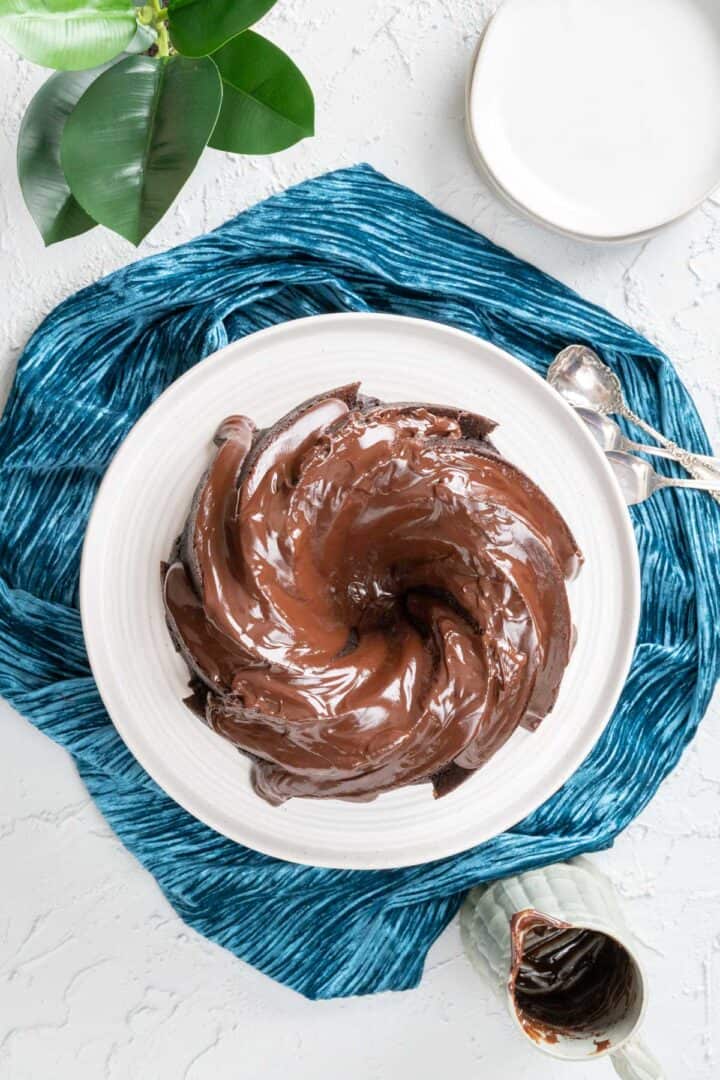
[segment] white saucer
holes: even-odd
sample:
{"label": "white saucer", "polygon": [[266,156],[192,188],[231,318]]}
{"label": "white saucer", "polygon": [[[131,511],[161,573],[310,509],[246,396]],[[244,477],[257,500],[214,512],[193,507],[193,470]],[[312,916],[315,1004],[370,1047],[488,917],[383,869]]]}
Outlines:
{"label": "white saucer", "polygon": [[468,131],[471,145],[493,183],[510,202],[554,229],[591,240],[623,240],[649,234],[694,209],[720,185],[720,4],[715,0],[505,0],[487,27],[473,63],[468,92]]}
{"label": "white saucer", "polygon": [[[88,652],[100,693],[120,734],[145,769],[183,807],[216,830],[252,848],[290,861],[367,869],[416,864],[460,852],[511,827],[555,792],[588,754],[606,726],[624,684],[633,652],[639,612],[639,577],[637,553],[628,513],[605,457],[568,405],[525,365],[482,340],[435,323],[392,316],[347,313],[289,322],[234,343],[193,368],[154,403],[122,444],[100,488],[86,536],[81,573],[81,609]],[[487,766],[452,794],[434,801],[430,784],[395,791],[367,804],[296,799],[275,809],[251,791],[248,759],[203,724],[181,702],[187,691],[187,670],[172,646],[165,624],[160,587],[160,566],[184,524],[194,489],[210,458],[213,432],[226,415],[243,411],[265,426],[311,395],[359,378],[366,392],[391,400],[417,400],[462,405],[498,420],[497,446],[537,481],[566,517],[587,559],[569,595],[579,638],[554,711],[534,734],[519,730]]]}

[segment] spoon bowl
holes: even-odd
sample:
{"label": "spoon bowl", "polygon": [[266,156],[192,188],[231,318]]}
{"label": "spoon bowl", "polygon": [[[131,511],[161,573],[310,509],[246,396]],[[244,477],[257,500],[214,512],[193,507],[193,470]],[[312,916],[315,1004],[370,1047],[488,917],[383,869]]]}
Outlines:
{"label": "spoon bowl", "polygon": [[570,404],[602,414],[619,412],[623,403],[621,386],[617,375],[601,361],[597,354],[589,346],[579,345],[572,345],[561,351],[550,366],[547,376],[548,381]]}
{"label": "spoon bowl", "polygon": [[606,455],[621,489],[627,505],[635,505],[645,501],[657,491],[669,487],[695,489],[710,492],[720,492],[720,477],[715,483],[702,480],[680,480],[662,476],[655,471],[649,463],[628,453],[612,450]]}
{"label": "spoon bowl", "polygon": [[606,452],[614,450],[628,450],[636,446],[626,439],[618,425],[608,416],[591,409],[583,407],[576,407],[575,412],[582,420],[593,436],[600,447]]}

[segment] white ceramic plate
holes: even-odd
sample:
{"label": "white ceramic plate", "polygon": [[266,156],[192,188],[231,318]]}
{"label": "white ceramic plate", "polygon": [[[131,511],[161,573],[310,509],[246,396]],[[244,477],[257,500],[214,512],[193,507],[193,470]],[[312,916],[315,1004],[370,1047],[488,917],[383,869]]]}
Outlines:
{"label": "white ceramic plate", "polygon": [[[339,867],[380,868],[416,864],[462,851],[511,827],[555,792],[589,752],[606,725],[625,680],[633,652],[639,609],[639,575],[636,549],[627,511],[604,456],[569,407],[534,373],[502,351],[467,334],[434,323],[392,316],[345,314],[298,320],[251,336],[212,355],[171,386],[142,417],[118,451],[100,488],[87,532],[81,572],[81,610],[89,656],[101,695],[121,736],[150,775],[183,807],[218,831],[254,849],[292,861]],[[170,641],[164,621],[159,567],[183,525],[194,489],[210,458],[212,435],[225,414],[244,412],[264,426],[317,392],[361,378],[366,392],[390,400],[416,400],[461,405],[498,420],[497,445],[544,489],[568,520],[586,557],[586,565],[569,593],[579,638],[554,711],[534,735],[519,730],[490,763],[456,791],[436,802],[429,785],[402,789],[365,804],[295,799],[277,809],[265,803],[250,789],[248,760],[183,706],[188,674]]]}
{"label": "white ceramic plate", "polygon": [[472,68],[467,112],[470,140],[491,180],[512,203],[553,228],[589,239],[616,240],[643,236],[689,212],[720,186],[720,5],[716,0],[506,0],[487,27]]}

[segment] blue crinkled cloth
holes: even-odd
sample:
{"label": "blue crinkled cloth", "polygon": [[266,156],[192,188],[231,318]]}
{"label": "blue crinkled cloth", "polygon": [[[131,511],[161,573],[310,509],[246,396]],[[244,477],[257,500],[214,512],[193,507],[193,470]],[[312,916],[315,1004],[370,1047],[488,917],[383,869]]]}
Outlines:
{"label": "blue crinkled cloth", "polygon": [[638,645],[629,679],[614,717],[596,748],[564,788],[516,828],[464,854],[428,865],[392,871],[338,871],[290,865],[235,845],[193,819],[155,785],[130,755],[109,720],[89,671],[78,608],[79,563],[84,530],[98,484],[119,443],[158,394],[189,367],[230,341],[283,320],[341,310],[393,312],[441,321],[496,343],[542,374],[558,349],[572,342],[590,342],[618,372],[634,409],[681,443],[708,453],[709,443],[691,400],[670,363],[654,346],[619,321],[365,165],[310,180],[247,211],[209,235],[116,272],[65,301],[40,325],[21,358],[0,434],[0,692],[27,718],[71,753],[92,796],[117,834],[156,879],[173,907],[189,925],[277,980],[315,999],[412,987],[419,981],[428,948],[455,913],[466,889],[481,881],[605,847],[644,807],[677,762],[703,715],[720,671],[719,559],[720,506],[704,494],[663,492],[632,512],[642,565],[643,606]]}

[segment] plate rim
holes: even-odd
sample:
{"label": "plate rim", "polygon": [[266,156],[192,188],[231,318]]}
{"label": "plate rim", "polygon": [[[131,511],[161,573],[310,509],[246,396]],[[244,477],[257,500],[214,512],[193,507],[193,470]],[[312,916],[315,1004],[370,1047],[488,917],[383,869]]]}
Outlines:
{"label": "plate rim", "polygon": [[357,856],[338,853],[332,857],[308,849],[303,856],[301,843],[292,848],[279,833],[270,844],[250,844],[240,829],[228,829],[212,817],[205,800],[200,812],[178,784],[175,791],[158,769],[149,767],[137,751],[133,735],[121,715],[121,708],[112,709],[98,675],[102,636],[93,634],[93,592],[89,566],[102,531],[102,521],[116,474],[122,467],[123,450],[138,438],[171,396],[181,393],[183,385],[198,377],[198,372],[222,356],[271,337],[302,330],[311,324],[377,322],[446,334],[491,352],[541,386],[543,393],[554,394],[544,379],[517,357],[477,335],[438,321],[389,313],[363,312],[335,312],[286,320],[236,339],[200,360],[165,388],[140,416],[117,447],[97,489],[85,531],[81,555],[79,597],[82,629],[92,676],[110,720],[132,756],[164,793],[195,819],[231,841],[271,857],[296,864],[338,869],[375,870],[424,865],[437,859],[454,857],[509,830],[558,792],[589,755],[608,726],[624,688],[636,648],[641,606],[641,576],[638,550],[629,513],[605,455],[570,406],[565,407],[579,436],[609,480],[608,491],[613,491],[625,554],[631,589],[625,597],[625,614],[630,620],[624,650],[618,660],[616,681],[601,720],[573,754],[566,755],[564,764],[539,803],[532,792],[514,800],[522,809],[491,835],[480,836],[482,822],[477,823],[479,838],[468,843],[465,837],[457,844],[430,845],[423,858],[394,856],[389,862],[380,847],[369,850],[360,862]]}

